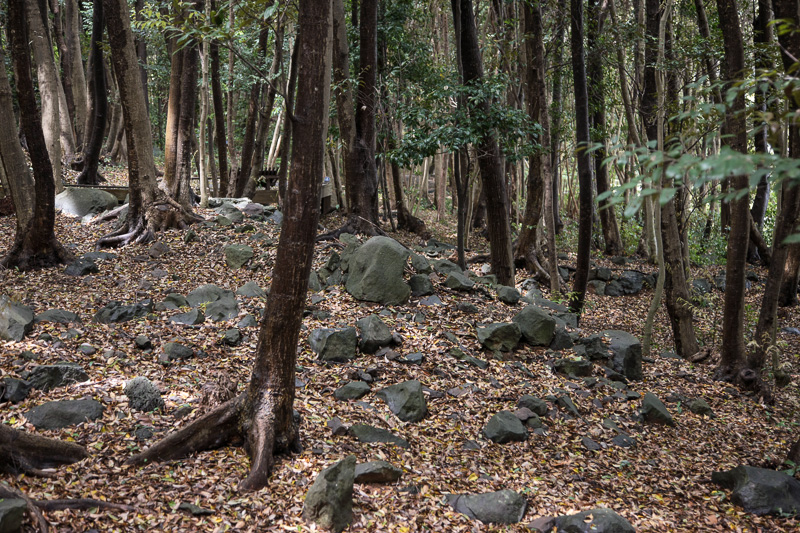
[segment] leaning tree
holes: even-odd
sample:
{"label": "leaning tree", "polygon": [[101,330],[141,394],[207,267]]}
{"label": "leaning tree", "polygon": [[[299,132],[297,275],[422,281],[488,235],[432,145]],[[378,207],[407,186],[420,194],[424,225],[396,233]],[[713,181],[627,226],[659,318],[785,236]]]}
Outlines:
{"label": "leaning tree", "polygon": [[[300,0],[298,40],[299,51],[297,107],[293,115],[292,174],[284,203],[286,215],[282,226],[270,294],[262,321],[250,383],[245,392],[205,414],[184,428],[169,435],[148,449],[128,459],[130,464],[141,465],[150,462],[176,459],[197,451],[219,447],[229,443],[243,441],[251,459],[250,475],[239,484],[241,490],[257,490],[266,484],[276,454],[300,449],[299,425],[293,414],[295,365],[298,340],[313,255],[315,233],[319,217],[321,177],[323,172],[324,137],[327,127],[330,78],[330,0]],[[134,59],[125,0],[105,0],[116,7],[112,17],[128,37],[125,56]],[[141,84],[136,84],[137,90],[141,93]]]}
{"label": "leaning tree", "polygon": [[156,232],[175,227],[182,228],[201,219],[190,208],[175,201],[157,187],[156,169],[153,157],[152,135],[129,16],[127,2],[112,0],[103,0],[112,60],[124,114],[125,133],[127,141],[129,173],[129,198],[128,213],[125,223],[98,241],[98,247],[123,245],[135,242],[142,243],[152,240]]}

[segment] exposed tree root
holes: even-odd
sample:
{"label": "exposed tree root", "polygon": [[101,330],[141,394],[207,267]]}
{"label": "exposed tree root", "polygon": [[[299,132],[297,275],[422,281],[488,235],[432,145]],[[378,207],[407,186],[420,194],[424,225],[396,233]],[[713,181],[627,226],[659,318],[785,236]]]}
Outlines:
{"label": "exposed tree root", "polygon": [[91,225],[102,223],[114,219],[118,218],[121,212],[128,208],[129,204],[126,203],[112,210],[106,212],[100,216],[93,219],[88,223]]}
{"label": "exposed tree root", "polygon": [[28,511],[36,525],[38,530],[42,533],[47,533],[49,530],[49,524],[42,514],[35,502],[22,492],[7,485],[0,485],[0,498],[7,499],[21,499],[26,502]]}
{"label": "exposed tree root", "polygon": [[0,472],[13,474],[22,473],[41,476],[51,475],[43,470],[59,465],[75,463],[89,456],[85,448],[75,444],[31,434],[14,429],[4,424],[0,424]]}
{"label": "exposed tree root", "polygon": [[364,218],[357,215],[351,215],[345,223],[339,229],[323,234],[316,236],[316,242],[338,239],[343,233],[347,233],[355,235],[363,235],[367,236],[386,235],[386,233],[378,226],[372,222]]}
{"label": "exposed tree root", "polygon": [[96,244],[96,249],[107,247],[119,247],[134,243],[144,244],[153,241],[156,233],[175,228],[184,229],[189,225],[203,220],[203,217],[191,211],[172,199],[161,193],[159,201],[155,202],[146,208],[143,215],[134,219],[129,218],[128,223],[100,238]]}

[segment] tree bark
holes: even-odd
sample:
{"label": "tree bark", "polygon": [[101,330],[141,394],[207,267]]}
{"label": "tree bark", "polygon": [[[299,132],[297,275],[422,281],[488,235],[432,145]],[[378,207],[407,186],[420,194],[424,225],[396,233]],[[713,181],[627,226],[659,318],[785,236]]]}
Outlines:
{"label": "tree bark", "polygon": [[299,49],[297,113],[292,117],[295,122],[292,161],[293,178],[285,200],[285,217],[279,241],[271,291],[262,321],[251,380],[246,392],[205,415],[190,425],[170,435],[147,450],[129,459],[130,464],[140,465],[146,462],[178,458],[190,453],[226,444],[236,437],[244,437],[251,460],[250,474],[239,484],[240,491],[258,490],[266,485],[277,454],[300,449],[298,424],[293,413],[296,354],[314,247],[314,237],[319,216],[321,175],[323,170],[324,136],[327,131],[328,97],[330,82],[330,2],[326,0],[300,0],[298,41]]}
{"label": "tree bark", "polygon": [[82,184],[97,185],[101,179],[98,175],[99,158],[102,147],[107,117],[108,105],[104,63],[102,50],[100,44],[102,40],[103,26],[103,9],[102,0],[94,0],[93,5],[91,48],[89,62],[91,69],[91,78],[89,84],[89,91],[93,104],[90,118],[89,139],[85,146],[82,158],[83,168],[77,179],[77,183]]}
{"label": "tree bark", "polygon": [[[492,270],[501,285],[515,286],[515,280],[510,227],[507,190],[501,156],[496,136],[493,132],[486,132],[478,143],[478,160],[483,188],[487,199],[488,233],[490,245],[490,259]],[[461,25],[460,32],[462,65],[464,85],[480,85],[483,80],[483,67],[473,12],[472,0],[460,0],[460,13]],[[470,115],[487,115],[491,103],[487,98],[469,104]]]}
{"label": "tree bark", "polygon": [[86,449],[76,444],[31,434],[14,429],[4,424],[0,424],[0,472],[12,475],[20,474],[37,475],[43,475],[42,471],[59,465],[75,463],[89,456]]}
{"label": "tree bark", "polygon": [[127,0],[103,0],[114,72],[119,90],[120,101],[124,111],[124,119],[128,151],[129,207],[125,225],[98,240],[97,246],[119,246],[131,243],[144,243],[152,241],[156,232],[175,227],[182,228],[200,218],[173,200],[157,187],[155,163],[153,157],[153,141],[149,117],[146,111],[146,105],[131,26]]}
{"label": "tree bark", "polygon": [[[730,201],[730,230],[727,249],[726,284],[723,311],[721,359],[715,375],[717,379],[733,382],[745,386],[751,386],[759,379],[760,369],[747,368],[744,334],[745,271],[749,229],[749,205],[748,196]],[[737,91],[735,97],[729,100],[726,115],[726,130],[729,135],[725,140],[732,150],[742,153],[747,153],[747,127],[744,115],[745,103],[743,94],[732,85],[744,75],[745,64],[743,42],[737,7],[735,0],[716,0],[720,17],[725,55],[724,67],[725,81],[728,88]],[[729,178],[730,187],[736,191],[747,190],[749,186],[746,174]]]}
{"label": "tree bark", "polygon": [[561,136],[563,105],[562,99],[563,86],[562,65],[566,22],[563,21],[567,13],[562,13],[562,9],[566,10],[566,2],[561,0],[558,7],[559,13],[564,15],[557,25],[554,44],[555,48],[554,64],[559,65],[552,74],[553,81],[552,100],[550,111],[551,120],[550,139],[551,150],[550,155],[552,174],[552,187],[553,195],[552,208],[556,234],[560,233],[564,225],[560,215],[561,165]]}
{"label": "tree bark", "polygon": [[571,48],[575,103],[577,158],[580,206],[576,268],[570,304],[572,311],[578,314],[582,312],[588,280],[592,231],[593,206],[591,157],[587,150],[590,142],[588,98],[583,37],[583,5],[581,0],[571,0]]}
{"label": "tree bark", "polygon": [[[227,197],[229,188],[229,171],[226,142],[227,141],[225,125],[225,113],[223,107],[223,93],[221,85],[220,72],[219,44],[213,40],[210,45],[211,75],[212,100],[213,104],[215,129],[216,129],[216,142],[218,159],[219,177],[219,197]],[[212,2],[212,9],[215,9],[214,2]]]}
{"label": "tree bark", "polygon": [[[55,220],[55,186],[52,166],[49,158],[40,115],[36,105],[36,100],[31,72],[30,52],[24,0],[9,0],[8,5],[8,33],[19,103],[21,127],[27,142],[33,172],[35,201],[34,205],[15,206],[17,211],[33,212],[24,233],[16,233],[14,242],[10,250],[0,263],[5,268],[17,268],[22,271],[49,267],[67,262],[73,258],[71,253],[57,240],[54,232]],[[16,193],[12,191],[12,198],[30,198],[23,193]],[[22,184],[9,175],[11,187]]]}
{"label": "tree bark", "polygon": [[76,150],[82,151],[86,139],[85,124],[86,126],[87,105],[86,82],[81,50],[80,35],[81,26],[80,13],[77,0],[65,0],[65,54],[63,62],[70,67],[64,67],[65,85],[65,91],[74,109],[73,119],[76,144]]}
{"label": "tree bark", "polygon": [[[248,110],[238,172],[235,173],[235,182],[233,185],[233,197],[242,197],[246,183],[250,176],[253,155],[255,148],[256,130],[259,114],[259,104],[263,84],[260,80],[254,82],[250,90],[248,105]],[[259,34],[259,55],[264,56],[266,52],[266,48],[268,35],[268,28],[265,24]]]}

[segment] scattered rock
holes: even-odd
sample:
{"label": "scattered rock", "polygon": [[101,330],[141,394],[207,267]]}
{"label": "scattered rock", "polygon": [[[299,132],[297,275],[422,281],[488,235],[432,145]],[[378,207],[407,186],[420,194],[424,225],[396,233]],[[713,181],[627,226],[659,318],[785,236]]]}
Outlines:
{"label": "scattered rock", "polygon": [[578,357],[574,358],[570,357],[568,358],[562,358],[555,361],[554,368],[559,372],[569,376],[580,377],[592,376],[593,364],[588,360]]}
{"label": "scattered rock", "polygon": [[197,325],[203,323],[206,318],[202,310],[196,308],[184,313],[180,313],[169,317],[169,321],[174,323],[186,325]]}
{"label": "scattered rock", "polygon": [[474,314],[480,311],[478,307],[472,303],[467,301],[459,301],[456,306],[457,310],[466,314]]}
{"label": "scattered rock", "polygon": [[163,410],[165,405],[160,392],[154,384],[147,377],[139,376],[127,382],[124,388],[124,392],[128,399],[128,406],[135,411],[148,412],[157,409]]}
{"label": "scattered rock", "polygon": [[545,416],[549,410],[547,404],[544,400],[528,395],[524,395],[518,400],[517,407],[528,409],[539,416]]}
{"label": "scattered rock", "polygon": [[379,460],[360,464],[355,467],[355,476],[354,481],[357,483],[392,483],[398,480],[402,475],[402,470],[385,461]]}
{"label": "scattered rock", "polygon": [[348,433],[359,441],[366,443],[374,443],[374,442],[394,444],[403,448],[409,448],[410,446],[407,440],[401,438],[386,430],[363,424],[357,424],[352,426],[348,429]]}
{"label": "scattered rock", "polygon": [[34,323],[34,314],[31,308],[10,300],[4,295],[0,297],[0,339],[20,342],[31,330]]}
{"label": "scattered rock", "polygon": [[434,293],[434,289],[429,277],[427,274],[415,274],[409,278],[409,285],[411,289],[411,295],[417,297],[430,295]]}
{"label": "scattered rock", "polygon": [[459,271],[453,271],[448,274],[444,284],[448,288],[459,291],[470,291],[474,286],[474,282]]}
{"label": "scattered rock", "polygon": [[58,363],[51,365],[41,365],[34,367],[26,378],[33,389],[37,389],[46,392],[54,388],[74,383],[84,382],[89,380],[89,376],[81,366],[75,363]]}
{"label": "scattered rock", "polygon": [[163,352],[159,357],[159,362],[163,364],[167,364],[173,361],[180,360],[185,360],[194,356],[194,349],[177,342],[166,342],[162,348]]}
{"label": "scattered rock", "polygon": [[359,348],[363,353],[372,354],[382,347],[389,345],[392,341],[392,333],[383,321],[376,314],[372,314],[357,321],[357,326],[361,334],[361,339],[359,343]]}
{"label": "scattered rock", "polygon": [[562,531],[566,533],[635,533],[635,529],[627,520],[608,508],[596,508],[571,515],[564,515],[556,517],[544,517],[536,520],[530,525],[534,530],[548,533],[553,530]]}
{"label": "scattered rock", "polygon": [[759,516],[768,514],[800,516],[800,481],[785,473],[772,470],[748,466],[739,466],[730,470],[712,473],[712,481],[726,489],[732,490],[731,501],[735,504],[742,507],[745,511]]}
{"label": "scattered rock", "polygon": [[403,272],[410,252],[398,242],[388,237],[377,236],[371,238],[356,250],[349,261],[348,276],[345,289],[356,299],[375,302],[385,305],[393,305],[405,303],[411,293],[411,289],[403,280]]}
{"label": "scattered rock", "polygon": [[528,305],[513,317],[512,321],[518,326],[521,333],[526,342],[533,346],[548,346],[553,339],[556,323],[555,319],[545,310],[535,305]]}
{"label": "scattered rock", "polygon": [[82,343],[78,348],[78,349],[81,354],[89,356],[97,353],[97,349],[93,346],[89,344],[85,343]]}
{"label": "scattered rock", "polygon": [[521,521],[527,508],[527,501],[523,496],[512,490],[503,490],[495,492],[480,494],[445,494],[447,503],[458,512],[487,524],[511,524]]}
{"label": "scattered rock", "polygon": [[152,342],[147,336],[143,335],[139,335],[134,339],[134,343],[137,348],[141,350],[149,350],[153,348]]}
{"label": "scattered rock", "polygon": [[26,419],[37,429],[43,430],[56,429],[76,425],[88,420],[94,420],[103,415],[103,405],[92,399],[81,399],[78,400],[50,401],[35,407],[25,413]]}
{"label": "scattered rock", "polygon": [[355,328],[349,327],[340,329],[320,328],[313,330],[309,336],[308,341],[312,349],[318,356],[321,361],[345,362],[354,359],[356,355],[357,336]]}
{"label": "scattered rock", "polygon": [[117,301],[110,301],[107,305],[96,312],[93,318],[94,322],[105,324],[125,322],[136,318],[140,318],[145,316],[153,311],[153,303],[151,299],[147,299],[132,305],[124,305]]}
{"label": "scattered rock", "polygon": [[488,363],[482,360],[465,353],[458,348],[451,348],[448,353],[451,356],[458,360],[479,368],[484,369],[488,368]]}
{"label": "scattered rock", "polygon": [[254,256],[253,248],[247,245],[232,244],[224,248],[224,252],[227,266],[232,269],[239,269]]}
{"label": "scattered rock", "polygon": [[623,433],[621,433],[612,438],[611,442],[617,446],[625,448],[631,447],[636,445],[636,440],[628,435]]}
{"label": "scattered rock", "polygon": [[658,424],[662,424],[672,426],[676,425],[671,415],[662,402],[651,392],[647,392],[644,396],[642,402],[641,414],[646,422]]}
{"label": "scattered rock", "polygon": [[340,387],[334,391],[334,397],[338,400],[356,400],[361,398],[371,391],[370,387],[365,381],[352,381]]}
{"label": "scattered rock", "polygon": [[695,414],[703,416],[707,416],[711,418],[715,418],[716,416],[709,404],[705,400],[701,398],[697,398],[692,400],[688,402],[687,406],[690,411]]}
{"label": "scattered rock", "polygon": [[182,295],[178,293],[169,293],[165,299],[162,303],[165,309],[175,310],[181,308],[185,307],[189,307],[190,305],[186,298]]}
{"label": "scattered rock", "polygon": [[513,322],[511,323],[497,323],[489,324],[484,327],[477,327],[477,336],[480,343],[489,350],[512,351],[517,345],[522,335],[519,326]]}
{"label": "scattered rock", "polygon": [[337,417],[334,417],[328,421],[326,425],[331,431],[333,435],[340,436],[344,435],[348,433],[348,427],[343,424],[341,420]]}
{"label": "scattered rock", "polygon": [[499,286],[497,289],[497,294],[498,300],[508,305],[516,305],[519,301],[521,297],[520,293],[516,288],[507,286]]}
{"label": "scattered rock", "polygon": [[242,338],[242,334],[238,328],[231,328],[226,330],[223,336],[222,340],[223,344],[230,346],[236,346],[241,342]]}
{"label": "scattered rock", "polygon": [[429,306],[444,305],[442,301],[438,296],[434,294],[420,300],[419,303],[422,306]]}
{"label": "scattered rock", "polygon": [[32,387],[30,382],[6,376],[0,382],[0,402],[4,401],[8,401],[12,403],[19,403],[27,397]]}
{"label": "scattered rock", "polygon": [[491,417],[489,421],[483,429],[483,435],[488,439],[498,444],[503,444],[516,441],[525,441],[528,437],[527,431],[521,421],[511,411],[500,411]]}
{"label": "scattered rock", "polygon": [[181,510],[188,511],[191,515],[196,516],[200,516],[213,515],[214,511],[200,507],[196,505],[187,502],[183,502],[179,504],[178,509]]}
{"label": "scattered rock", "polygon": [[247,314],[237,323],[237,327],[240,329],[257,326],[258,322],[255,317],[251,314]]}
{"label": "scattered rock", "polygon": [[22,531],[22,522],[27,510],[27,502],[22,499],[9,498],[0,500],[0,532],[5,533],[16,533]]}
{"label": "scattered rock", "polygon": [[78,314],[62,309],[52,309],[43,312],[35,316],[34,323],[46,322],[64,324],[80,324],[81,320]]}
{"label": "scattered rock", "polygon": [[352,498],[356,459],[354,455],[349,456],[320,472],[306,496],[303,508],[303,516],[305,520],[313,522],[324,528],[329,529],[337,533],[342,531],[352,522]]}
{"label": "scattered rock", "polygon": [[252,281],[247,281],[243,286],[239,287],[236,291],[236,295],[254,298],[266,298],[266,293],[260,288],[256,282]]}
{"label": "scattered rock", "polygon": [[628,379],[634,381],[642,380],[642,349],[641,342],[634,336],[629,333],[618,330],[607,330],[602,332],[602,335],[607,336],[609,340],[608,346],[611,351],[612,355],[611,367],[616,371],[621,373]]}
{"label": "scattered rock", "polygon": [[427,412],[427,407],[420,382],[416,380],[412,380],[390,386],[378,391],[377,396],[385,401],[392,412],[401,420],[407,422],[418,422],[426,416]]}
{"label": "scattered rock", "polygon": [[602,449],[602,446],[590,438],[585,436],[581,440],[582,445],[587,449],[591,451],[598,451]]}

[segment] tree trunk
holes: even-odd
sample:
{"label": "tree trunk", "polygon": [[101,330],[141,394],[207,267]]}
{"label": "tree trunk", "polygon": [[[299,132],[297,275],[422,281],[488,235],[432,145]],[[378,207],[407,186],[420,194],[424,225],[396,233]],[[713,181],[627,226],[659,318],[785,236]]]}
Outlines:
{"label": "tree trunk", "polygon": [[92,33],[89,63],[91,70],[91,78],[89,82],[89,91],[92,102],[92,112],[89,118],[90,125],[88,134],[90,139],[86,142],[82,158],[83,168],[77,179],[77,183],[95,185],[99,183],[98,169],[100,153],[102,147],[107,117],[108,105],[104,63],[102,50],[100,44],[102,40],[103,26],[103,9],[102,0],[94,0],[93,5]]}
{"label": "tree trunk", "polygon": [[65,92],[68,96],[68,103],[71,95],[72,105],[74,109],[73,120],[75,133],[76,149],[82,151],[87,138],[85,129],[87,112],[87,105],[86,82],[81,50],[80,35],[81,29],[80,12],[77,0],[65,0],[65,49],[64,64],[68,63],[69,67],[64,66],[65,86]]}
{"label": "tree trunk", "polygon": [[292,159],[293,180],[285,201],[286,217],[281,231],[271,289],[261,326],[251,380],[246,392],[214,410],[129,460],[133,464],[178,458],[193,452],[223,445],[243,436],[251,462],[250,474],[239,485],[240,490],[257,490],[265,486],[274,464],[274,455],[300,449],[298,423],[293,414],[296,354],[314,247],[314,238],[319,217],[320,179],[323,169],[324,137],[327,131],[328,95],[330,84],[330,1],[301,0],[299,8],[299,44],[298,91]]}
{"label": "tree trunk", "polygon": [[[5,268],[17,268],[22,271],[50,267],[72,260],[72,254],[58,242],[54,233],[55,219],[55,186],[52,166],[49,159],[31,75],[31,61],[24,0],[9,0],[8,5],[8,33],[19,103],[21,127],[27,141],[34,180],[35,205],[15,205],[17,212],[33,213],[24,232],[17,232],[11,249],[0,263]],[[29,183],[28,179],[18,182],[15,176],[9,174],[9,182],[12,187]],[[12,199],[30,199],[26,193],[12,191]],[[12,167],[4,164],[7,170]]]}
{"label": "tree trunk", "polygon": [[[223,107],[223,93],[221,85],[220,72],[219,46],[216,41],[212,41],[210,45],[211,75],[212,100],[213,104],[219,174],[219,197],[227,197],[229,193],[229,176],[228,154],[226,144],[225,113]],[[212,2],[212,10],[216,9],[215,2]]]}
{"label": "tree trunk", "polygon": [[[76,444],[27,433],[12,428],[4,424],[0,424],[0,472],[11,475],[21,474],[36,475],[44,475],[42,471],[59,465],[75,463],[89,456],[86,449]],[[5,78],[4,72],[1,77]]]}
{"label": "tree trunk", "polygon": [[[515,280],[508,206],[508,198],[500,150],[494,133],[487,132],[478,143],[478,160],[483,188],[487,201],[488,231],[492,272],[496,275],[501,285],[515,286]],[[461,24],[460,33],[463,76],[465,85],[480,85],[483,80],[483,68],[473,10],[472,0],[460,0],[460,14]],[[488,98],[470,104],[470,114],[488,115],[490,105]]]}
{"label": "tree trunk", "polygon": [[343,169],[345,188],[345,202],[347,206],[347,212],[350,213],[350,205],[355,194],[354,188],[356,169],[352,167],[354,160],[355,128],[354,104],[350,80],[350,63],[344,7],[342,0],[333,0],[332,12],[333,16],[333,74],[334,92],[337,114],[337,121],[342,148]]}
{"label": "tree trunk", "polygon": [[298,72],[298,58],[299,48],[297,40],[295,37],[290,63],[289,77],[287,84],[286,97],[284,101],[284,113],[287,118],[284,125],[284,139],[281,149],[281,161],[279,169],[278,183],[279,193],[279,206],[283,206],[283,201],[287,193],[288,187],[288,175],[290,152],[293,140],[293,127],[294,121],[290,119],[292,118],[295,106],[296,88]]}
{"label": "tree trunk", "polygon": [[[748,196],[730,201],[730,230],[727,249],[726,286],[723,308],[721,359],[716,372],[717,379],[748,386],[758,381],[760,370],[747,368],[744,334],[745,271],[749,229],[749,205]],[[729,100],[726,115],[726,130],[729,135],[725,140],[732,150],[747,154],[747,126],[744,114],[745,104],[744,94],[733,86],[744,74],[744,50],[736,0],[716,0],[720,17],[725,55],[724,68],[727,89],[736,91],[736,96]],[[729,178],[730,187],[737,191],[748,190],[748,176],[738,175]]]}
{"label": "tree trunk", "polygon": [[123,108],[128,151],[129,207],[125,225],[98,240],[97,246],[118,246],[130,243],[145,243],[152,240],[156,232],[175,227],[182,228],[199,219],[196,215],[173,200],[157,187],[155,163],[153,157],[153,141],[149,117],[146,111],[146,105],[131,26],[127,0],[103,0],[114,72],[119,90],[120,101]]}
{"label": "tree trunk", "polygon": [[553,81],[552,102],[550,110],[551,121],[550,138],[551,150],[550,154],[552,174],[552,208],[556,234],[560,233],[564,225],[560,215],[561,165],[561,134],[563,106],[562,100],[563,84],[562,68],[565,31],[566,24],[564,20],[567,13],[562,13],[562,9],[566,9],[566,4],[563,0],[559,2],[559,13],[565,16],[559,17],[561,21],[557,24],[555,39],[555,52],[554,63],[559,66],[552,74]]}
{"label": "tree trunk", "polygon": [[[201,85],[200,89],[201,93],[200,116],[198,123],[200,135],[199,144],[199,156],[200,202],[200,207],[208,208],[209,188],[209,181],[207,161],[208,154],[206,148],[207,144],[206,125],[209,109],[208,95],[209,91],[208,87],[209,61],[209,44],[208,39],[203,38],[200,57],[201,65]],[[210,20],[211,10],[210,0],[204,0],[204,13],[206,18]],[[207,145],[210,146],[210,139]],[[212,154],[209,158],[213,158]]]}
{"label": "tree trunk", "polygon": [[588,93],[586,76],[583,37],[583,6],[581,0],[571,0],[571,49],[575,104],[577,157],[580,207],[576,268],[570,305],[573,312],[580,314],[583,308],[589,273],[593,215],[592,184],[593,180],[590,155],[587,151],[590,143],[589,124]]}
{"label": "tree trunk", "polygon": [[[235,181],[232,192],[234,197],[241,197],[243,193],[248,179],[249,179],[256,139],[256,129],[260,112],[259,108],[259,104],[261,96],[261,91],[264,84],[260,81],[255,81],[251,88],[248,103],[248,111],[244,135],[240,157],[239,171],[235,173]],[[269,32],[266,23],[262,28],[259,34],[259,56],[264,56],[266,52],[267,41]]]}
{"label": "tree trunk", "polygon": [[[606,105],[604,91],[603,55],[604,51],[599,41],[604,29],[605,11],[598,0],[590,0],[588,6],[588,28],[587,43],[589,50],[587,60],[587,68],[588,88],[592,138],[592,142],[600,146],[592,154],[595,170],[596,187],[598,196],[609,190],[610,186],[607,166],[605,160],[607,156],[606,143],[608,136],[606,129]],[[598,210],[605,244],[605,253],[610,256],[620,255],[623,251],[619,229],[614,209],[607,199],[600,201]]]}

